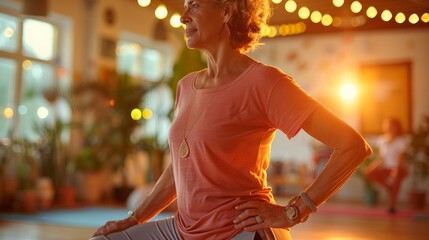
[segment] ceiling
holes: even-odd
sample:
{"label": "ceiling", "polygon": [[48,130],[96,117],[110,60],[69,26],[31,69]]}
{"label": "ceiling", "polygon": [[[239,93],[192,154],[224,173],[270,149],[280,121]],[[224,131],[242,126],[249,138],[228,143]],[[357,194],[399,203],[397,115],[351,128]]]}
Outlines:
{"label": "ceiling", "polygon": [[[274,12],[269,25],[296,24],[294,23],[304,22],[306,26],[305,34],[336,32],[347,31],[378,30],[389,29],[416,28],[429,28],[429,23],[425,23],[420,20],[417,24],[412,24],[407,21],[401,24],[395,22],[394,17],[398,12],[403,12],[407,18],[414,12],[420,16],[425,13],[429,13],[429,0],[359,0],[362,5],[362,11],[357,14],[352,12],[349,7],[353,0],[345,0],[343,6],[338,8],[332,5],[332,0],[295,0],[298,8],[305,6],[311,11],[317,10],[323,14],[329,14],[333,17],[341,17],[343,25],[338,27],[328,26],[324,26],[320,23],[313,23],[310,19],[302,20],[298,17],[297,11],[289,13],[284,9],[284,5],[287,0],[283,0],[278,4],[273,4]],[[150,7],[154,7],[162,3],[165,4],[170,13],[174,12],[183,13],[184,0],[152,0]],[[365,11],[369,6],[374,6],[378,11],[377,17],[371,19],[365,16]],[[380,17],[381,13],[384,9],[390,10],[393,15],[393,19],[388,22],[383,21]],[[355,27],[351,27],[350,21],[359,16],[363,21],[362,25]]]}

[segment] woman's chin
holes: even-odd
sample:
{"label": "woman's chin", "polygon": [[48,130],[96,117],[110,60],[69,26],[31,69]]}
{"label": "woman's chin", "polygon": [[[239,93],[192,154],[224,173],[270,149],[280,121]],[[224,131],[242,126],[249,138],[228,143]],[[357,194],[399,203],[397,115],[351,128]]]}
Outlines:
{"label": "woman's chin", "polygon": [[191,41],[188,40],[186,43],[186,46],[190,49],[197,49],[198,48],[196,44]]}

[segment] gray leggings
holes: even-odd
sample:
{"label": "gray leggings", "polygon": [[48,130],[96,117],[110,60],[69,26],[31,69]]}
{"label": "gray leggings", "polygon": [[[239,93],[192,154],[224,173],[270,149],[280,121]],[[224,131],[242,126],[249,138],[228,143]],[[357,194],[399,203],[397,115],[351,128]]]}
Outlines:
{"label": "gray leggings", "polygon": [[[99,236],[89,239],[92,240],[179,240],[176,229],[175,225],[175,221],[173,217],[162,220],[150,222],[133,226],[125,230],[120,232],[112,233],[106,236]],[[255,232],[243,232],[230,239],[233,240],[253,240],[255,237]]]}

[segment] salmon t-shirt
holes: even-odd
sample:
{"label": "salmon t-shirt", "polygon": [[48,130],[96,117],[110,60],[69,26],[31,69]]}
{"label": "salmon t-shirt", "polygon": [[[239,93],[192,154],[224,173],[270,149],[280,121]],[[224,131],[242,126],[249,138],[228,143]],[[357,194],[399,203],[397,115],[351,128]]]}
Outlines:
{"label": "salmon t-shirt", "polygon": [[[240,213],[234,207],[249,200],[259,200],[269,202],[274,202],[271,189],[267,184],[267,175],[266,170],[269,164],[271,145],[277,128],[291,138],[296,135],[305,119],[319,106],[319,102],[303,91],[294,80],[276,68],[255,61],[240,76],[219,87],[203,89],[196,89],[193,84],[199,72],[188,74],[178,84],[173,122],[170,130],[169,139],[177,197],[178,210],[175,216],[178,233],[181,239],[191,240],[230,239],[242,230],[234,228],[233,219]],[[179,147],[185,138],[190,150],[186,157],[179,157]]]}

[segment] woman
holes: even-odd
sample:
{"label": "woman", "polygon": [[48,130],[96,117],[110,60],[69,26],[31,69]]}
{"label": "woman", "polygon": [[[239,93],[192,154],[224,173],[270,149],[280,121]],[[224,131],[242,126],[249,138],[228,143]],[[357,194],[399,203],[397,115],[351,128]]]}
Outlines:
{"label": "woman", "polygon": [[[271,14],[270,1],[252,0],[184,0],[185,10],[181,18],[182,23],[186,25],[187,47],[201,50],[207,57],[207,68],[184,77],[178,85],[174,118],[170,131],[169,140],[173,161],[158,181],[153,190],[128,219],[109,222],[98,229],[95,235],[108,235],[108,239],[222,239],[290,239],[289,228],[303,221],[321,204],[340,188],[371,150],[359,134],[327,110],[317,101],[302,90],[293,80],[278,69],[258,62],[243,54],[257,45],[261,28]],[[270,148],[276,129],[281,129],[290,139],[302,128],[311,135],[334,149],[330,161],[315,182],[286,206],[276,204],[267,183],[266,169],[269,163]],[[157,222],[146,222],[177,198],[178,211],[173,218]]]}
{"label": "woman", "polygon": [[390,213],[396,213],[396,207],[397,199],[401,185],[408,173],[406,162],[406,153],[408,146],[408,139],[403,135],[402,124],[397,118],[390,118],[383,121],[383,128],[384,134],[377,140],[378,156],[364,171],[370,180],[378,184],[387,190],[389,196],[388,201],[389,206],[387,211]]}

